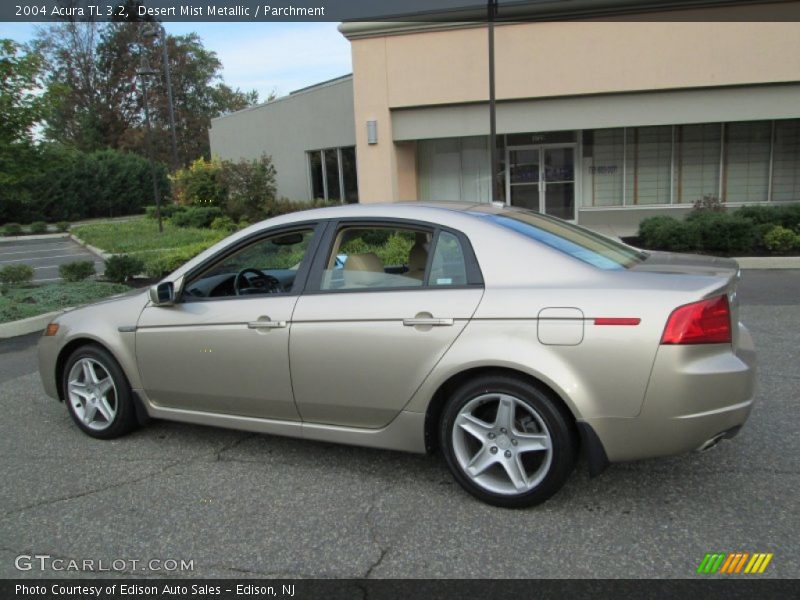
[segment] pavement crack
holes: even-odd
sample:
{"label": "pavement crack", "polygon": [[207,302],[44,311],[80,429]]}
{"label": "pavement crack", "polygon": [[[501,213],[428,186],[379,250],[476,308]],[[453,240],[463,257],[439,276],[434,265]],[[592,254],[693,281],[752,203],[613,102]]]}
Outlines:
{"label": "pavement crack", "polygon": [[34,509],[84,497],[138,483],[158,476],[177,466],[194,461],[176,461],[170,463],[162,468],[137,478],[123,480],[98,487],[54,498],[47,499],[32,503],[23,507],[17,508],[0,514],[0,519],[4,519],[10,516]]}
{"label": "pavement crack", "polygon": [[[377,569],[382,563],[390,549],[384,545],[378,537],[377,530],[377,524],[373,518],[373,514],[377,507],[379,498],[381,492],[377,492],[372,499],[370,506],[364,517],[370,537],[371,543],[379,548],[379,555],[377,559],[370,564],[362,578],[369,579],[375,569]],[[367,594],[367,590],[362,588],[366,598]]]}
{"label": "pavement crack", "polygon": [[215,461],[221,461],[236,460],[223,458],[223,454],[230,451],[234,449],[248,440],[258,436],[259,434],[255,433],[251,433],[242,436],[239,438],[227,444],[226,444],[215,453]]}

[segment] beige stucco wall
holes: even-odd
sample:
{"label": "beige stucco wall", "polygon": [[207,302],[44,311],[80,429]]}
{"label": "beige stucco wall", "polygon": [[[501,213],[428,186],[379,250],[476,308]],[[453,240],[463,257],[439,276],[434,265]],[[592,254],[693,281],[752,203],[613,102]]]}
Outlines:
{"label": "beige stucco wall", "polygon": [[[505,25],[496,27],[496,90],[498,100],[547,98],[642,91],[669,90],[800,81],[800,22],[589,22],[545,22]],[[392,135],[391,110],[408,107],[485,102],[488,98],[487,28],[468,28],[353,39],[354,101],[361,202],[411,199],[408,183],[417,176],[406,171],[414,166],[406,154],[399,161]],[[371,146],[366,145],[366,120],[378,120],[379,144]],[[397,172],[402,162],[402,178]]]}

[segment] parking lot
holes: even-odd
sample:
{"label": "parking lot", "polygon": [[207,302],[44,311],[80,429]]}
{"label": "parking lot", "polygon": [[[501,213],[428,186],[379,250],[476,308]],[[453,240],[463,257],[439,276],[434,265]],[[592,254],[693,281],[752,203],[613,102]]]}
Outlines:
{"label": "parking lot", "polygon": [[120,575],[224,577],[612,577],[692,577],[706,552],[771,552],[775,555],[763,577],[798,577],[800,573],[800,444],[800,376],[797,350],[800,345],[800,271],[746,271],[740,288],[741,318],[752,331],[759,353],[757,405],[740,436],[706,453],[611,466],[602,476],[589,480],[582,462],[564,489],[541,507],[517,511],[489,507],[469,497],[452,479],[439,456],[421,456],[332,445],[157,421],[125,438],[104,443],[83,435],[71,422],[64,406],[44,396],[36,371],[36,335],[0,342],[0,445],[3,485],[0,495],[0,577],[86,576],[82,574],[15,570],[14,558],[21,554],[44,554],[67,559],[192,560],[193,571],[163,573],[130,568]]}
{"label": "parking lot", "polygon": [[34,282],[54,282],[60,280],[58,267],[63,264],[78,261],[91,261],[95,263],[95,269],[98,274],[103,272],[104,264],[102,260],[68,237],[51,237],[43,239],[0,241],[0,268],[8,264],[27,264],[34,268]]}

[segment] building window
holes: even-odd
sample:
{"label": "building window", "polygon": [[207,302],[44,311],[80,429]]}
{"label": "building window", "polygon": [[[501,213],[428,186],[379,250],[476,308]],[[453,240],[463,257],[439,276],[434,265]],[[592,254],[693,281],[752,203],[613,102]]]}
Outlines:
{"label": "building window", "polygon": [[356,170],[355,147],[344,147],[342,148],[332,148],[307,152],[310,184],[312,199],[322,199],[328,201],[337,201],[351,203],[358,202],[358,191]]}
{"label": "building window", "polygon": [[800,119],[775,121],[773,156],[772,201],[800,201]]}
{"label": "building window", "polygon": [[723,183],[721,199],[726,202],[760,202],[768,200],[771,141],[771,123],[769,121],[725,123],[723,134]]}
{"label": "building window", "polygon": [[583,135],[583,206],[589,207],[596,206],[621,206],[623,202],[623,184],[625,148],[625,134],[623,128],[585,131]]}
{"label": "building window", "polygon": [[719,193],[721,126],[717,124],[681,125],[675,127],[675,157],[674,202],[679,203],[693,203],[707,195],[717,197]]}
{"label": "building window", "polygon": [[626,128],[625,204],[639,205],[669,204],[671,191],[671,170],[672,130],[671,126]]}
{"label": "building window", "polygon": [[486,135],[461,138],[447,138],[428,140],[420,140],[417,147],[418,175],[418,198],[423,201],[452,201],[489,202],[491,198],[491,191],[489,139]]}
{"label": "building window", "polygon": [[343,177],[343,183],[344,199],[346,203],[358,203],[358,189],[356,165],[356,152],[355,147],[345,147],[340,149],[341,169]]}

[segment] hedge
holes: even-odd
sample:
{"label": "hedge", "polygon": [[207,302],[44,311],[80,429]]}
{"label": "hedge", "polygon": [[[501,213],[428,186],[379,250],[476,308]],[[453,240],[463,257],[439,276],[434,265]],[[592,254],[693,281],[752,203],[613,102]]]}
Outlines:
{"label": "hedge", "polygon": [[[0,223],[13,220],[28,223],[36,221],[72,221],[88,218],[121,216],[141,213],[145,205],[153,203],[153,190],[150,166],[147,160],[135,154],[113,150],[104,150],[88,153],[46,145],[36,163],[36,171],[26,175],[25,180],[18,185],[14,197],[0,203]],[[161,193],[166,202],[170,197],[166,166],[157,164],[157,179]]]}
{"label": "hedge", "polygon": [[640,245],[648,249],[681,252],[699,252],[712,254],[733,255],[765,251],[776,253],[785,253],[798,246],[800,238],[800,205],[780,206],[748,206],[733,212],[698,210],[694,211],[683,221],[667,216],[650,217],[642,221],[639,228]]}

